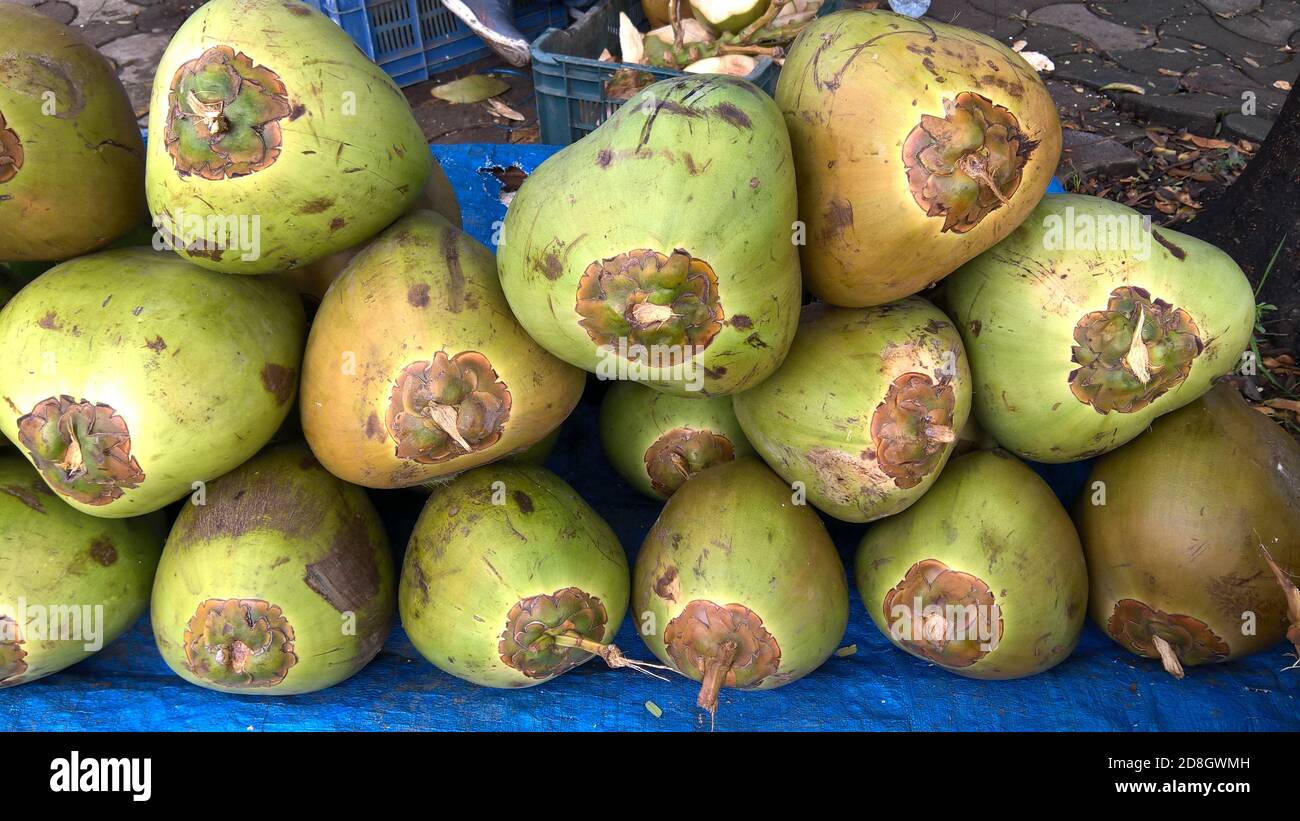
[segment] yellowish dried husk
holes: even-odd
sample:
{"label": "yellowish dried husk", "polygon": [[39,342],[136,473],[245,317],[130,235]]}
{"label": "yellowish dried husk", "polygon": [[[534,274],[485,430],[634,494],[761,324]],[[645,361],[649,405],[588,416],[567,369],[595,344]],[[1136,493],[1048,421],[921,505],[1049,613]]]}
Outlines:
{"label": "yellowish dried husk", "polygon": [[[799,212],[807,234],[800,254],[807,288],[826,302],[852,307],[882,304],[916,293],[1007,236],[1028,216],[1045,191],[1060,159],[1061,131],[1056,108],[1039,77],[1018,55],[993,39],[962,28],[875,11],[848,11],[824,16],[806,27],[792,47],[777,84],[776,98],[790,131],[799,188]],[[924,115],[944,118],[945,104],[964,92],[975,93],[1010,111],[1034,145],[1009,203],[990,212],[968,232],[944,231],[944,216],[929,216],[913,195],[903,159],[905,141]]]}

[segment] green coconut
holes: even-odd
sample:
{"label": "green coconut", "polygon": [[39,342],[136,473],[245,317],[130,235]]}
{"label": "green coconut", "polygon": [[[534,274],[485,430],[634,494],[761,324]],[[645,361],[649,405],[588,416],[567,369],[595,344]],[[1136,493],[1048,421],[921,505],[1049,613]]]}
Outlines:
{"label": "green coconut", "polygon": [[1168,673],[1182,679],[1185,667],[1228,661],[1274,647],[1288,632],[1288,603],[1268,560],[1294,578],[1300,570],[1300,448],[1288,433],[1246,404],[1236,389],[1227,384],[1216,386],[1199,400],[1161,418],[1132,443],[1097,460],[1075,513],[1091,573],[1091,618],[1117,643],[1139,656],[1160,659]]}
{"label": "green coconut", "polygon": [[172,254],[143,249],[103,251],[57,265],[21,290],[0,312],[0,429],[35,465],[50,486],[75,508],[96,516],[125,517],[151,512],[192,492],[195,483],[216,478],[246,461],[272,437],[294,403],[305,331],[303,310],[297,295],[285,285],[269,280],[231,277],[200,269]]}
{"label": "green coconut", "polygon": [[695,18],[704,21],[713,29],[720,32],[737,33],[761,17],[770,5],[771,0],[689,0],[688,4]]}
{"label": "green coconut", "polygon": [[419,652],[441,670],[482,686],[517,689],[541,684],[599,655],[612,666],[641,666],[625,659],[611,642],[626,612],[629,592],[628,562],[612,529],[569,486],[549,471],[534,465],[497,463],[467,472],[434,490],[418,519],[409,544],[399,586],[399,607],[404,629]]}
{"label": "green coconut", "polygon": [[792,241],[796,196],[788,136],[772,99],[750,83],[730,76],[689,76],[662,81],[642,90],[592,133],[549,158],[528,177],[509,205],[498,255],[501,282],[513,312],[529,334],[554,355],[604,378],[640,381],[671,394],[723,395],[758,384],[778,367],[794,334],[801,294],[797,250]]}
{"label": "green coconut", "polygon": [[851,522],[871,521],[904,510],[927,491],[944,466],[969,415],[972,380],[959,333],[944,314],[924,299],[911,298],[867,309],[835,308],[820,302],[805,307],[793,348],[779,371],[762,385],[733,397],[736,415],[746,436],[761,455],[786,481],[801,483],[810,502],[834,517]]}
{"label": "green coconut", "polygon": [[0,261],[51,261],[67,259],[102,248],[127,232],[146,215],[144,192],[145,151],[132,106],[112,64],[70,29],[33,10],[5,2],[0,5],[0,30],[6,33],[0,52]]}
{"label": "green coconut", "polygon": [[364,242],[398,217],[418,197],[430,174],[432,158],[404,95],[383,70],[368,60],[344,31],[317,10],[295,0],[212,0],[190,16],[173,37],[158,66],[151,100],[147,178],[148,206],[170,247],[202,267],[234,273],[252,274],[291,270]]}
{"label": "green coconut", "polygon": [[731,397],[680,397],[662,393],[631,381],[611,385],[601,405],[599,421],[601,440],[606,457],[620,475],[639,492],[656,499],[666,499],[691,478],[708,467],[755,453],[735,417]]}
{"label": "green coconut", "polygon": [[466,470],[530,447],[556,429],[578,403],[587,375],[542,349],[511,316],[490,250],[431,211],[420,211],[400,219],[363,250],[328,290],[314,319],[304,357],[301,408],[304,434],[314,453],[331,472],[348,481],[374,488],[408,487]]}
{"label": "green coconut", "polygon": [[848,616],[848,595],[843,566],[822,521],[810,507],[795,503],[790,487],[756,459],[747,458],[721,464],[695,476],[670,497],[643,544],[632,574],[632,613],[645,643],[662,662],[701,684],[697,705],[714,714],[722,686],[758,691],[783,686],[811,673],[830,656],[843,636]]}
{"label": "green coconut", "polygon": [[362,669],[379,651],[393,623],[395,574],[387,539],[378,515],[364,491],[327,473],[302,444],[273,447],[206,487],[206,498],[184,505],[166,542],[152,594],[152,624],[158,648],[167,664],[179,677],[205,688],[233,693],[282,696],[316,691],[341,682]]}
{"label": "green coconut", "polygon": [[930,491],[908,510],[874,525],[860,544],[856,562],[857,585],[866,608],[879,630],[901,649],[952,672],[978,679],[1012,679],[1041,673],[1067,658],[1077,643],[1087,610],[1088,576],[1079,539],[1069,517],[1049,487],[1034,472],[1005,451],[981,451],[953,459]]}
{"label": "green coconut", "polygon": [[85,515],[60,501],[28,464],[11,451],[0,456],[0,688],[27,683],[59,671],[90,656],[134,625],[145,611],[165,532],[165,522],[160,514],[127,520],[107,520]]}
{"label": "green coconut", "polygon": [[1143,432],[1155,418],[1197,399],[1215,379],[1235,369],[1254,329],[1254,300],[1250,284],[1232,259],[1209,243],[1165,229],[1154,228],[1136,211],[1108,200],[1080,195],[1049,195],[1010,237],[962,267],[946,281],[946,306],[960,329],[976,377],[974,410],[982,426],[1008,449],[1025,458],[1043,462],[1069,462],[1111,451]]}

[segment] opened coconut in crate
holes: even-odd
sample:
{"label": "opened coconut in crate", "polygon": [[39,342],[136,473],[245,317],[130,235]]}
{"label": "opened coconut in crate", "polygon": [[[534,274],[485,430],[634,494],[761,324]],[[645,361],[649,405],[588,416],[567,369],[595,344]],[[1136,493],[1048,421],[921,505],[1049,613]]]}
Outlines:
{"label": "opened coconut in crate", "polygon": [[566,146],[591,132],[639,90],[659,80],[679,76],[686,72],[740,75],[770,93],[774,91],[781,60],[796,35],[811,19],[839,8],[840,0],[680,0],[676,30],[671,19],[673,0],[603,0],[567,29],[550,29],[532,43],[531,51],[541,142]]}

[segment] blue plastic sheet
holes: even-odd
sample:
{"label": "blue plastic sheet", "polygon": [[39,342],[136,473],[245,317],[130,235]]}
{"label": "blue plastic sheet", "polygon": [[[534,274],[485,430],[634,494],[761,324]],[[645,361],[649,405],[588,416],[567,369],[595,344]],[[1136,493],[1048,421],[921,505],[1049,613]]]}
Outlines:
{"label": "blue plastic sheet", "polygon": [[[375,660],[355,677],[327,691],[295,697],[231,696],[196,688],[173,676],[157,654],[146,619],[94,658],[35,683],[0,691],[0,729],[81,730],[670,730],[709,729],[708,716],[695,707],[696,684],[680,677],[667,684],[626,670],[609,670],[595,660],[549,683],[525,690],[489,690],[460,681],[424,662],[398,627]],[[1089,623],[1074,656],[1045,674],[1012,682],[981,682],[955,676],[893,648],[876,629],[853,590],[850,621],[842,645],[856,645],[856,654],[832,658],[810,676],[778,690],[753,693],[722,690],[716,729],[881,730],[1296,730],[1300,672],[1284,672],[1286,645],[1234,663],[1189,669],[1187,679],[1174,682],[1155,662],[1127,654]],[[661,506],[634,493],[603,461],[595,424],[599,386],[592,381],[548,465],[571,484],[611,523],[632,559]],[[468,232],[488,244],[504,213],[498,179],[481,169],[517,165],[529,171],[556,149],[543,146],[464,145],[433,147],[459,194]],[[399,558],[423,499],[417,492],[395,491],[374,493]],[[1086,483],[1087,464],[1035,467],[1068,506]],[[848,568],[865,527],[826,520]],[[628,620],[617,635],[617,643],[632,657],[650,657]],[[649,701],[663,710],[657,718],[645,707]]]}

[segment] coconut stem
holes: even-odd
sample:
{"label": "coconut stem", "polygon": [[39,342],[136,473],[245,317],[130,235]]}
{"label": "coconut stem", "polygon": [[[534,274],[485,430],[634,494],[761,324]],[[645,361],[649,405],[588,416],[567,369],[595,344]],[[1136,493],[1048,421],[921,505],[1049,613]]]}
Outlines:
{"label": "coconut stem", "polygon": [[671,307],[645,302],[635,305],[631,310],[633,320],[641,326],[647,326],[653,324],[662,324],[672,319],[676,316]]}
{"label": "coconut stem", "polygon": [[1153,638],[1153,643],[1159,655],[1165,670],[1175,678],[1180,680],[1184,678],[1185,674],[1182,666],[1172,646],[1165,640],[1156,634]]}
{"label": "coconut stem", "polygon": [[62,469],[71,476],[78,475],[85,472],[85,458],[81,443],[78,437],[74,426],[69,417],[61,421],[62,432],[67,439],[68,444],[61,459],[57,464]]}
{"label": "coconut stem", "polygon": [[1003,205],[1009,205],[1010,201],[1000,190],[996,182],[988,171],[983,155],[973,153],[969,153],[962,156],[958,162],[958,169],[968,176],[986,185]]}
{"label": "coconut stem", "polygon": [[1146,346],[1142,339],[1142,335],[1146,319],[1145,308],[1140,308],[1139,316],[1125,360],[1129,367],[1142,384],[1146,385],[1150,380],[1150,361]]}
{"label": "coconut stem", "polygon": [[674,37],[673,46],[675,50],[681,50],[684,44],[684,35],[681,20],[681,9],[680,5],[683,0],[669,0],[670,22]]}
{"label": "coconut stem", "polygon": [[191,90],[187,97],[187,102],[194,115],[199,117],[204,121],[204,125],[208,132],[214,135],[219,134],[226,130],[227,124],[223,116],[224,108],[224,102],[206,103],[199,99]]}
{"label": "coconut stem", "polygon": [[705,663],[704,675],[697,699],[697,705],[709,712],[712,718],[716,713],[719,694],[738,652],[738,646],[735,641],[727,640],[719,643],[717,655]]}
{"label": "coconut stem", "polygon": [[1283,591],[1287,605],[1290,627],[1287,632],[1287,637],[1295,646],[1297,654],[1297,664],[1300,664],[1300,590],[1291,578],[1277,563],[1261,540],[1260,548],[1269,567]]}
{"label": "coconut stem", "polygon": [[665,666],[628,658],[613,644],[606,645],[590,640],[571,630],[565,630],[551,634],[555,643],[561,646],[576,648],[601,658],[612,669],[629,668],[646,674],[664,681],[669,681],[665,677],[655,674],[644,668],[669,669]]}
{"label": "coconut stem", "polygon": [[718,49],[718,53],[724,55],[732,54],[751,55],[777,57],[782,55],[784,50],[779,47],[768,47],[756,45],[733,45],[721,44]]}
{"label": "coconut stem", "polygon": [[922,639],[929,643],[942,646],[946,643],[949,630],[948,621],[942,614],[935,612],[924,617],[922,624]]}
{"label": "coconut stem", "polygon": [[743,30],[738,37],[738,42],[742,44],[748,43],[752,37],[774,19],[788,0],[771,0],[768,7],[761,17],[756,20]]}
{"label": "coconut stem", "polygon": [[926,437],[936,442],[948,443],[956,440],[957,435],[953,428],[949,426],[927,424],[925,428]]}
{"label": "coconut stem", "polygon": [[458,415],[456,409],[449,405],[435,403],[432,408],[427,410],[427,415],[450,437],[467,452],[473,450],[468,442],[460,435],[457,424]]}

